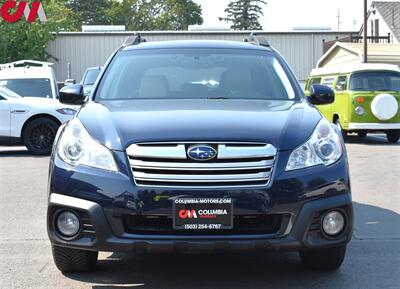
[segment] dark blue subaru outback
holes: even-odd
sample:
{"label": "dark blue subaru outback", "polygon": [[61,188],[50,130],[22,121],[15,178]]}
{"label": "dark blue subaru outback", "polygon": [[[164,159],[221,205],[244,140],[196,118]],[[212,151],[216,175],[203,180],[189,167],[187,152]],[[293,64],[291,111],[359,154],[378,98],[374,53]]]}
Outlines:
{"label": "dark blue subaru outback", "polygon": [[227,251],[240,249],[298,251],[303,264],[312,268],[333,270],[339,268],[345,256],[346,246],[352,237],[353,214],[347,158],[343,141],[339,133],[313,105],[333,103],[335,95],[331,89],[318,85],[311,87],[311,96],[305,97],[293,73],[280,55],[261,38],[252,35],[246,42],[202,41],[146,42],[138,36],[127,41],[107,62],[93,89],[90,100],[85,101],[82,85],[67,86],[60,94],[60,102],[84,105],[76,117],[60,128],[53,150],[50,167],[48,210],[48,231],[56,265],[63,272],[91,270],[95,267],[99,251],[165,252],[184,252],[210,250]]}

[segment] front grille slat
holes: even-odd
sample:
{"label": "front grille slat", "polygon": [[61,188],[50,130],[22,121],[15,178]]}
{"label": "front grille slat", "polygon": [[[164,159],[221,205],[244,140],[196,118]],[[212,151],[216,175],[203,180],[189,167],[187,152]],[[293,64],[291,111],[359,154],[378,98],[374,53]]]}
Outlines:
{"label": "front grille slat", "polygon": [[200,144],[208,144],[217,149],[218,153],[215,159],[208,161],[194,161],[187,156],[186,151],[194,143],[157,143],[135,144],[130,146],[127,151],[135,182],[140,186],[181,187],[206,188],[223,187],[264,186],[269,183],[271,176],[277,151],[275,147],[269,144],[251,143],[209,143],[205,142]]}
{"label": "front grille slat", "polygon": [[239,170],[260,169],[271,168],[275,160],[265,160],[250,162],[241,162],[219,163],[213,163],[209,162],[205,163],[201,163],[187,162],[183,163],[175,162],[161,162],[145,161],[134,159],[129,161],[133,169],[144,169],[167,170],[179,170],[183,169],[194,170],[225,170],[232,169]]}
{"label": "front grille slat", "polygon": [[206,182],[235,181],[235,182],[245,180],[264,180],[269,178],[269,172],[264,172],[252,174],[241,174],[219,175],[189,175],[182,174],[178,175],[170,174],[152,174],[140,172],[135,171],[134,174],[134,178],[137,180],[145,180],[150,179],[162,181],[185,181],[192,180],[196,182]]}
{"label": "front grille slat", "polygon": [[157,146],[159,145],[142,145],[132,144],[127,150],[128,155],[131,155],[137,157],[153,158],[174,159],[186,159],[186,152],[185,145],[181,144],[171,145],[167,146],[163,145]]}
{"label": "front grille slat", "polygon": [[249,146],[245,146],[239,147],[241,146],[218,145],[218,159],[232,159],[255,158],[259,158],[272,156],[276,156],[276,150],[273,146],[269,145],[256,145],[251,147]]}

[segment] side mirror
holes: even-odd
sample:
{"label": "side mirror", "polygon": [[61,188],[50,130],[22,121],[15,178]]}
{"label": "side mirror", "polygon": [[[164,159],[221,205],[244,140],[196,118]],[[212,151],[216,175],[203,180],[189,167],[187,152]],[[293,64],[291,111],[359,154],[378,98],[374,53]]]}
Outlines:
{"label": "side mirror", "polygon": [[60,90],[59,97],[59,101],[64,104],[80,105],[85,103],[86,97],[84,94],[83,87],[81,84],[72,84],[74,85],[69,85],[64,87]]}
{"label": "side mirror", "polygon": [[326,86],[322,85],[312,85],[310,88],[310,94],[308,97],[309,102],[314,105],[319,105],[330,104],[334,102],[335,100],[335,95],[334,91],[330,88]]}

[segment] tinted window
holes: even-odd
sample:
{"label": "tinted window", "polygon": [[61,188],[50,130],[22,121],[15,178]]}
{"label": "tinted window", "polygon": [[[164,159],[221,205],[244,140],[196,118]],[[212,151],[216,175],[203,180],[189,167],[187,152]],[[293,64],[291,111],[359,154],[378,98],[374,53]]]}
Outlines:
{"label": "tinted window", "polygon": [[209,98],[256,99],[295,99],[295,93],[290,80],[280,63],[274,56],[264,52],[241,50],[219,49],[151,49],[153,50],[125,51],[115,59],[107,70],[96,94],[96,100],[123,99]]}
{"label": "tinted window", "polygon": [[93,85],[95,82],[100,72],[100,70],[96,70],[98,69],[94,70],[88,70],[85,76],[83,83],[85,85]]}
{"label": "tinted window", "polygon": [[400,72],[378,71],[369,72],[358,72],[351,75],[350,82],[350,90],[357,91],[400,91]]}
{"label": "tinted window", "polygon": [[347,77],[345,76],[339,76],[336,83],[335,89],[338,91],[343,91],[347,89]]}
{"label": "tinted window", "polygon": [[49,79],[8,79],[6,80],[0,80],[0,85],[4,86],[22,96],[31,97],[52,98],[51,84]]}

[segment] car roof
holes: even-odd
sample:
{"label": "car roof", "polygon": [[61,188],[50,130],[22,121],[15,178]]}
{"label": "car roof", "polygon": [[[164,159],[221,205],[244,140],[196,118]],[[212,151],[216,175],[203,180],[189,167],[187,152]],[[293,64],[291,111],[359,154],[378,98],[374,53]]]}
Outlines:
{"label": "car roof", "polygon": [[328,67],[316,68],[312,70],[310,75],[311,77],[316,76],[320,76],[338,74],[344,74],[363,71],[391,71],[400,72],[400,67],[396,65],[389,64],[373,63],[361,63],[357,64],[346,65],[336,66],[332,66]]}
{"label": "car roof", "polygon": [[261,50],[268,51],[273,51],[269,48],[264,46],[259,45],[255,45],[247,42],[231,41],[217,40],[176,40],[174,41],[169,41],[147,42],[143,42],[137,45],[133,45],[125,47],[124,51],[136,50],[145,49],[162,49],[196,48],[233,49]]}
{"label": "car roof", "polygon": [[31,66],[29,67],[17,67],[1,69],[0,72],[0,79],[25,79],[46,78],[53,78],[53,71],[51,67],[37,67]]}

